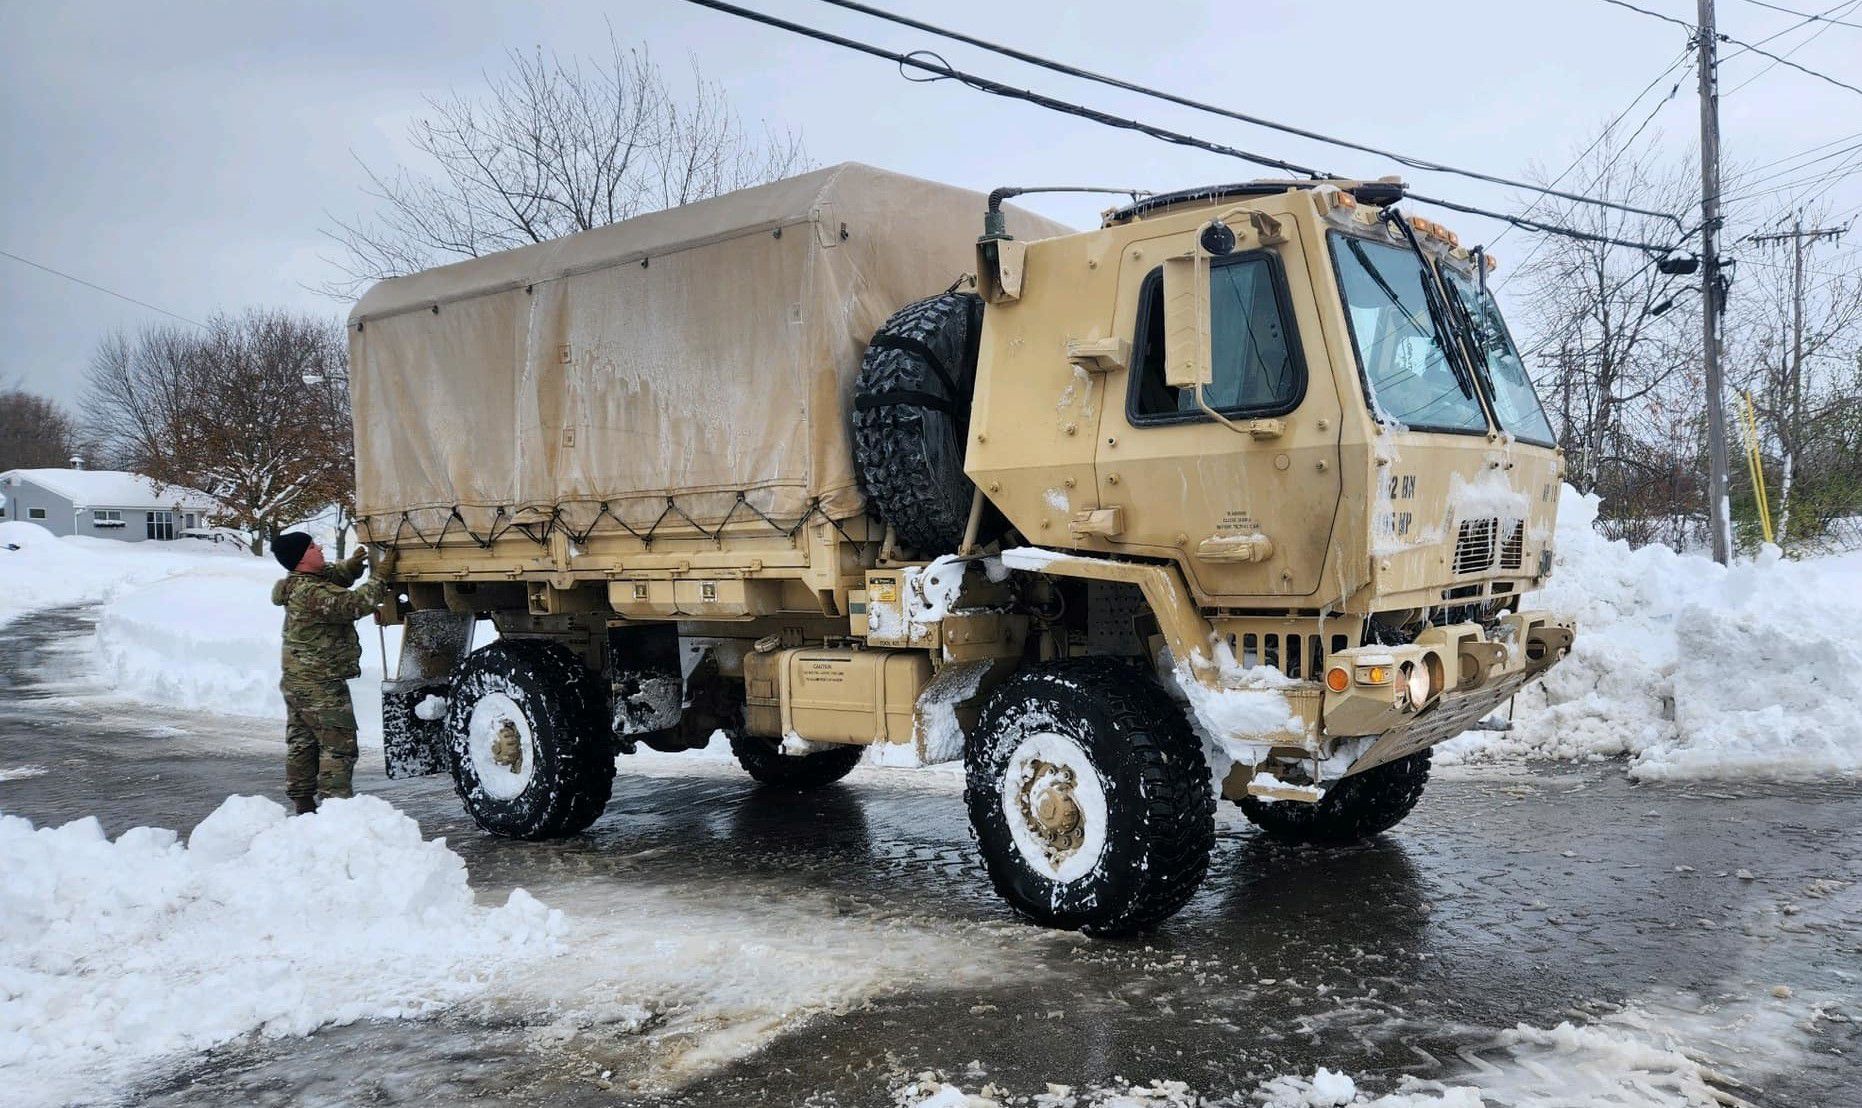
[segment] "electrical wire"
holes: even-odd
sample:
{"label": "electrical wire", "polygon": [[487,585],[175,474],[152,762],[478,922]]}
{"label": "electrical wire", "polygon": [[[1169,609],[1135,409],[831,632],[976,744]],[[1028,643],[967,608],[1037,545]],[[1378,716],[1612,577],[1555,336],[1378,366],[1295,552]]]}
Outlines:
{"label": "electrical wire", "polygon": [[1737,39],[1723,36],[1726,41],[1742,47],[1748,51],[1770,59],[1776,64],[1780,64],[1838,87],[1862,95],[1862,87],[1842,81],[1816,70],[1790,60],[1786,57],[1771,53],[1754,45],[1745,43]]}
{"label": "electrical wire", "polygon": [[106,287],[7,251],[0,249],[0,255],[21,263],[113,297],[172,318],[198,328],[206,329],[206,325],[173,312]]}
{"label": "electrical wire", "polygon": [[[1613,131],[1641,101],[1652,90],[1675,69],[1691,59],[1693,52],[1690,48],[1685,50],[1639,92],[1632,100],[1565,169],[1550,182],[1551,186],[1556,186],[1579,167],[1582,163]],[[1521,216],[1529,216],[1545,200],[1542,193],[1531,202]],[[1509,226],[1502,230],[1488,246],[1498,245],[1513,228]],[[1680,81],[1678,81],[1663,103],[1669,102],[1678,92]],[[1643,128],[1639,127],[1635,133],[1639,135]],[[1648,120],[1642,125],[1646,127]]]}
{"label": "electrical wire", "polygon": [[1559,191],[1549,186],[1534,184],[1407,155],[1248,114],[1070,65],[971,35],[894,13],[854,0],[820,0],[826,4],[969,45],[1005,57],[1054,72],[1256,126],[1387,159],[1413,169],[1451,174],[1494,184],[1525,189],[1566,199],[1640,214],[1673,219],[1668,213],[1646,210],[1603,199]]}
{"label": "electrical wire", "polygon": [[[1745,52],[1755,53],[1808,75],[1862,95],[1862,87],[1850,84],[1762,49],[1756,44],[1748,43],[1725,34],[1716,32],[1718,40],[1741,47],[1743,49],[1719,61],[1724,62]],[[1605,3],[1687,29],[1691,35],[1698,34],[1698,29],[1695,25],[1680,19],[1634,5],[1622,0],[1602,0]],[[1796,28],[1788,28],[1760,41],[1769,41]],[[1828,10],[1833,11],[1845,5],[1839,4]]]}
{"label": "electrical wire", "polygon": [[1674,17],[1647,9],[1628,3],[1624,0],[1603,0],[1603,2],[1629,10],[1633,12],[1682,27],[1692,34],[1696,31],[1695,25]]}
{"label": "electrical wire", "polygon": [[1779,185],[1772,185],[1776,181],[1793,177],[1811,166],[1831,159],[1849,157],[1852,164],[1856,152],[1862,152],[1862,141],[1785,170],[1743,183],[1736,192],[1723,193],[1722,203],[1769,195],[1848,176],[1851,167],[1849,163],[1805,177],[1800,177]]}
{"label": "electrical wire", "polygon": [[[1809,36],[1786,51],[1785,56],[1789,57],[1813,42],[1835,24],[1827,21]],[[1774,61],[1722,95],[1733,95],[1761,78],[1780,63]],[[1844,11],[1844,15],[1854,10],[1858,5],[1862,5],[1862,0],[1850,0]],[[1814,20],[1807,20],[1781,33],[1788,33],[1808,25]],[[1760,42],[1771,41],[1766,39]]]}
{"label": "electrical wire", "polygon": [[1759,0],[1745,0],[1745,2],[1774,11],[1801,17],[1808,20],[1824,22],[1829,24],[1857,29],[1862,29],[1862,23],[1852,23],[1839,19],[1829,18],[1823,15],[1815,15],[1776,5]]}
{"label": "electrical wire", "polygon": [[[1668,95],[1654,105],[1622,145],[1618,153],[1601,166],[1585,187],[1589,189],[1595,188],[1627,153],[1637,139],[1666,105],[1673,101],[1686,77],[1693,69],[1691,48],[1684,51],[1680,60],[1689,63],[1683,75],[1672,87]],[[1548,240],[1540,239],[1521,261],[1510,268],[1507,274],[1499,280],[1496,291],[1503,291],[1512,281],[1525,272],[1528,265],[1544,248]],[[1608,137],[1611,129],[1636,105],[1633,101],[1573,163],[1571,168],[1575,169],[1587,155]],[[1657,78],[1657,83],[1675,68],[1673,64]]]}
{"label": "electrical wire", "polygon": [[[1139,120],[1118,116],[1028,90],[1015,88],[953,67],[929,52],[900,53],[717,0],[685,0],[691,4],[879,58],[933,75],[932,79],[954,79],[972,89],[1008,99],[1018,100],[1121,130],[1134,131],[1174,145],[1185,146],[1307,176],[1315,181],[1348,180],[1318,169],[1216,143]],[[1673,244],[1658,244],[1594,234],[1425,195],[1408,192],[1407,199],[1502,221],[1527,229],[1663,254],[1673,251]],[[1678,218],[1663,212],[1652,214],[1681,225]]]}

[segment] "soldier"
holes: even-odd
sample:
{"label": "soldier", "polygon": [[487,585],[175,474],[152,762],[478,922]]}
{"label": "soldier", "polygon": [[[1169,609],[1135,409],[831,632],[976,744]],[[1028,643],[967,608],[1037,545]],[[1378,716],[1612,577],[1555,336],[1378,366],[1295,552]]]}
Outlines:
{"label": "soldier", "polygon": [[395,555],[390,548],[376,556],[371,580],[353,591],[349,588],[361,574],[368,555],[365,547],[343,562],[327,564],[322,548],[303,532],[281,534],[273,543],[274,556],[290,573],[273,587],[272,601],[285,609],[281,687],[287,710],[286,751],[286,788],[298,814],[315,812],[319,798],[352,797],[352,773],[357,754],[357,727],[346,679],[360,675],[360,644],[354,624],[391,596],[385,578],[392,572]]}

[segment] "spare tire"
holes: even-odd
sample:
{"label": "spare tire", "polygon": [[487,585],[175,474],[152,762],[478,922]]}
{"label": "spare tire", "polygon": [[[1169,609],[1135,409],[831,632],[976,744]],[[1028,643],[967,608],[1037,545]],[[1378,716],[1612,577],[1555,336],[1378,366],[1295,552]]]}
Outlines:
{"label": "spare tire", "polygon": [[[874,336],[862,359],[853,411],[854,455],[857,475],[877,517],[893,527],[899,542],[922,557],[954,553],[963,539],[975,487],[962,471],[984,304],[975,294],[948,292],[906,305],[892,315]],[[1001,530],[1002,519],[990,509],[983,538],[992,538]]]}

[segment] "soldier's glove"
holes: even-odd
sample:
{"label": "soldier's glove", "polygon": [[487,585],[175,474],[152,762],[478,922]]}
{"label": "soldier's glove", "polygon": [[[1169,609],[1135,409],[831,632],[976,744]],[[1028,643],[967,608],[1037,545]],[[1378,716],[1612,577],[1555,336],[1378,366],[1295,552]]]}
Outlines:
{"label": "soldier's glove", "polygon": [[391,576],[398,560],[397,552],[393,548],[384,547],[373,557],[373,572],[378,577],[386,577]]}

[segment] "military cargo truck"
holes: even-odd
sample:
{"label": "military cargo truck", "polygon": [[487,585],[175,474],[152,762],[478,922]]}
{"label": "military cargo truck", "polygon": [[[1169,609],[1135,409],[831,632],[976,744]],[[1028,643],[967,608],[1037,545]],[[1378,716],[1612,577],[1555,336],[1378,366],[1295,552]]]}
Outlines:
{"label": "military cargo truck", "polygon": [[[964,761],[968,814],[994,887],[1019,913],[1047,925],[1111,935],[1149,927],[1180,909],[1206,874],[1218,798],[1289,841],[1345,841],[1390,829],[1418,802],[1434,744],[1479,725],[1570,647],[1572,623],[1521,603],[1549,575],[1562,458],[1485,279],[1493,262],[1441,226],[1403,214],[1395,181],[1260,181],[1136,199],[1080,234],[989,197],[850,164],[376,285],[350,316],[360,528],[368,542],[395,548],[404,651],[383,698],[390,775],[448,772],[479,827],[519,839],[575,834],[602,814],[620,754],[699,747],[722,731],[745,771],[769,788],[812,789],[839,780],[875,745],[899,761]],[[471,628],[488,618],[497,639],[474,645]]]}

